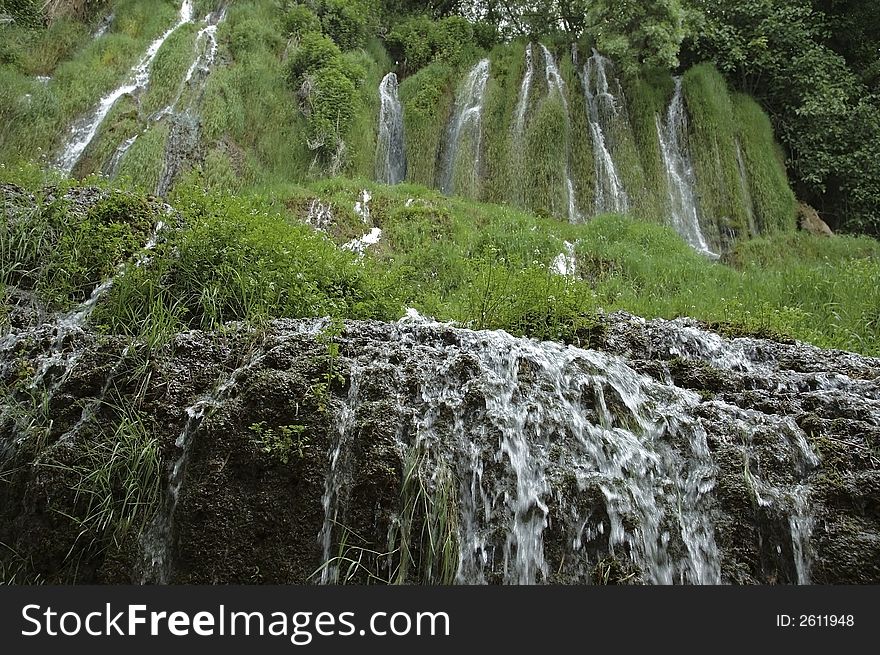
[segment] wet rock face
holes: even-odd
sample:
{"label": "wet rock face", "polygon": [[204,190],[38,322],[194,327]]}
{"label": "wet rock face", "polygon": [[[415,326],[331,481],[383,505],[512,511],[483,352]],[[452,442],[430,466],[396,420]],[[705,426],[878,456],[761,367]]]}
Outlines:
{"label": "wet rock face", "polygon": [[[5,576],[19,581],[221,583],[641,583],[658,584],[877,583],[880,579],[880,361],[845,353],[756,339],[724,339],[689,321],[646,321],[620,312],[606,316],[596,351],[515,338],[501,332],[471,332],[411,315],[399,323],[352,322],[335,329],[326,321],[276,321],[260,333],[239,326],[221,333],[182,333],[159,352],[85,331],[69,334],[53,374],[35,384],[30,365],[54,344],[50,327],[13,327],[2,348],[0,539],[15,552],[0,555]],[[143,426],[137,444],[154,444],[160,466],[136,487],[157,492],[130,530],[104,530],[86,520],[95,506],[80,489],[103,490],[83,481],[103,444],[129,444],[129,423]],[[108,468],[112,484],[102,497],[120,515],[126,471],[145,472],[128,458]],[[151,564],[158,553],[163,575]]]}

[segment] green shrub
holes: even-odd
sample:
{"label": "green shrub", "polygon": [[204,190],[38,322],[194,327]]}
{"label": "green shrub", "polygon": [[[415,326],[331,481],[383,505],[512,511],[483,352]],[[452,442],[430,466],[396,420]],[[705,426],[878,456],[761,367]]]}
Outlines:
{"label": "green shrub", "polygon": [[230,30],[229,39],[231,52],[234,58],[238,59],[250,54],[257,53],[266,48],[273,49],[278,48],[281,43],[280,35],[271,25],[257,18],[253,18],[235,22]]}
{"label": "green shrub", "polygon": [[315,32],[303,34],[299,44],[291,55],[287,65],[288,79],[293,89],[298,89],[307,74],[313,74],[340,58],[341,50],[328,36]]}
{"label": "green shrub", "polygon": [[323,31],[328,35],[344,50],[352,49],[362,46],[367,36],[368,13],[371,9],[366,3],[349,0],[317,0],[317,10]]}
{"label": "green shrub", "polygon": [[322,143],[325,150],[331,149],[335,150],[338,141],[347,131],[354,114],[353,102],[356,89],[351,80],[336,66],[327,66],[316,72],[314,89],[309,98],[310,112],[308,118],[310,138],[314,143]]}
{"label": "green shrub", "polygon": [[321,22],[316,14],[305,5],[297,4],[288,10],[283,19],[283,28],[285,33],[289,35],[298,36],[312,32],[320,32],[322,28]]}

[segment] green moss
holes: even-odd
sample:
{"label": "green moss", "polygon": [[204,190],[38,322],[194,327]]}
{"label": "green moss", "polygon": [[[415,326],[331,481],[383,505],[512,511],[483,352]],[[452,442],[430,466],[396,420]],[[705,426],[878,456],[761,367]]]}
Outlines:
{"label": "green moss", "polygon": [[632,180],[632,173],[627,173],[628,189],[633,196],[635,213],[642,219],[665,223],[669,214],[667,180],[657,130],[657,119],[663,120],[673,89],[673,81],[667,72],[643,72],[641,76],[623,81],[630,124],[643,178],[641,182]]}
{"label": "green moss", "polygon": [[771,124],[769,118],[752,98],[743,94],[736,94],[733,98],[733,106],[747,177],[750,194],[758,230],[762,235],[779,230],[792,230],[795,226],[796,201],[789,185],[783,161],[778,155]]}
{"label": "green moss", "polygon": [[520,181],[525,190],[525,202],[528,208],[536,213],[549,215],[564,219],[568,217],[568,206],[565,176],[567,168],[567,154],[565,145],[568,139],[566,113],[562,98],[556,93],[541,100],[526,129],[526,160],[528,164],[527,178]]}
{"label": "green moss", "polygon": [[454,69],[444,64],[436,63],[428,66],[403,81],[400,86],[399,93],[404,115],[404,124],[406,136],[407,181],[433,187],[438,177],[438,161],[442,140],[446,132],[446,125],[454,103],[453,89],[452,85],[455,73]]}
{"label": "green moss", "polygon": [[518,44],[496,47],[490,54],[490,75],[487,85],[483,110],[483,156],[487,163],[482,184],[482,199],[491,202],[515,201],[518,197],[516,180],[522,179],[525,165],[522,155],[522,150],[513,143],[514,136],[512,131],[521,78],[525,71],[524,45]]}
{"label": "green moss", "polygon": [[703,230],[710,242],[723,250],[739,237],[749,234],[749,217],[747,204],[742,192],[739,169],[736,159],[736,146],[737,126],[727,84],[712,64],[700,64],[687,71],[683,78],[683,90],[690,119],[689,147],[695,169],[698,198],[702,215]]}

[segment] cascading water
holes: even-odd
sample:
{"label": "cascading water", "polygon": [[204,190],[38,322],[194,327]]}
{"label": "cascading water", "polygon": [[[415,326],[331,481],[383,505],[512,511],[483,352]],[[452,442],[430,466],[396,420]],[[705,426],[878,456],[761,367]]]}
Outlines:
{"label": "cascading water", "polygon": [[534,66],[533,43],[528,43],[525,50],[525,69],[520,87],[515,113],[515,117],[511,127],[510,156],[509,162],[510,172],[510,191],[513,201],[520,206],[525,204],[525,195],[520,181],[527,173],[528,164],[525,149],[525,128],[534,74]]}
{"label": "cascading water", "polygon": [[565,85],[552,54],[546,46],[539,44],[545,60],[545,75],[549,95],[556,94],[562,103],[565,114],[566,142],[565,188],[568,217],[571,222],[577,222],[581,218],[577,207],[574,187],[571,175],[571,152],[570,136],[571,130],[571,123]]}
{"label": "cascading water", "polygon": [[125,95],[138,93],[146,88],[149,84],[152,65],[162,45],[179,28],[192,20],[193,14],[192,0],[183,0],[177,22],[157,39],[151,43],[144,55],[130,73],[126,82],[103,98],[90,114],[76,122],[72,127],[67,142],[55,162],[55,166],[66,174],[70,174],[97,133],[101,125],[117,102]]}
{"label": "cascading water", "polygon": [[516,109],[514,127],[513,129],[515,142],[519,143],[522,141],[526,116],[534,72],[533,49],[532,43],[528,43],[525,52],[525,63],[526,67],[519,93]]}
{"label": "cascading water", "polygon": [[[716,541],[713,491],[719,471],[707,438],[729,433],[746,435],[740,447],[759,507],[783,517],[790,530],[790,551],[798,582],[808,582],[812,521],[806,500],[806,476],[818,462],[799,427],[789,418],[749,411],[719,400],[704,401],[698,394],[639,374],[618,357],[564,345],[515,338],[503,332],[474,332],[431,321],[413,312],[382,337],[349,343],[351,379],[347,400],[338,409],[339,436],[331,448],[324,500],[325,522],[320,538],[324,555],[323,582],[336,582],[334,532],[345,522],[345,509],[341,500],[352,453],[365,398],[363,387],[389,375],[389,361],[407,362],[404,376],[395,375],[388,392],[407,408],[402,448],[428,453],[422,465],[427,485],[450,469],[458,483],[456,499],[459,552],[457,582],[529,584],[551,581],[555,569],[570,581],[588,580],[603,551],[631,562],[649,584],[720,584],[721,556]],[[657,337],[661,346],[703,361],[717,345],[709,334],[673,326]],[[790,459],[794,466],[790,480],[772,479],[761,472],[762,445],[773,434],[777,459]],[[546,544],[551,529],[555,545],[568,544],[551,565]],[[724,362],[747,356],[721,341]]]}
{"label": "cascading water", "polygon": [[675,77],[675,91],[667,111],[664,123],[655,115],[656,126],[666,172],[672,224],[675,230],[695,249],[713,259],[719,257],[709,247],[700,225],[700,219],[695,188],[695,173],[684,141],[687,137],[688,125],[682,90],[682,77]]}
{"label": "cascading water", "polygon": [[[55,316],[51,323],[54,334],[51,348],[37,360],[36,372],[29,385],[32,389],[38,386],[47,386],[50,398],[54,392],[66,380],[75,364],[83,354],[80,350],[67,351],[68,342],[73,335],[83,333],[86,325],[96,306],[110,291],[115,283],[126,271],[127,264],[123,263],[119,266],[114,274],[95,287],[89,298],[70,311]],[[134,267],[140,267],[146,261],[147,253],[157,246],[160,233],[166,225],[160,221],[155,227],[138,258],[134,262]],[[47,376],[60,370],[52,381],[47,385]],[[22,338],[27,335],[18,335]]]}
{"label": "cascading water", "polygon": [[339,532],[337,518],[340,507],[340,495],[343,489],[341,485],[343,478],[340,474],[343,464],[340,459],[350,453],[350,442],[355,437],[356,419],[359,403],[360,377],[358,368],[351,368],[349,379],[349,389],[346,401],[337,409],[337,440],[332,444],[328,454],[329,464],[322,501],[324,513],[324,522],[318,537],[318,541],[322,548],[323,558],[320,580],[322,584],[337,583],[339,574],[339,566],[332,550],[334,532]]}
{"label": "cascading water", "polygon": [[576,265],[575,244],[567,241],[563,241],[564,251],[559,253],[551,262],[550,269],[552,272],[562,276],[574,277],[576,274]]}
{"label": "cascading water", "polygon": [[105,35],[108,31],[112,25],[115,18],[114,14],[110,13],[102,19],[92,35],[92,39],[97,39]]}
{"label": "cascading water", "polygon": [[197,112],[207,80],[215,64],[218,48],[216,33],[219,26],[226,17],[226,7],[218,12],[208,14],[204,20],[205,25],[196,35],[194,46],[194,59],[180,83],[176,94],[171,103],[149,117],[146,127],[119,145],[104,169],[104,173],[111,178],[116,176],[129,150],[151,125],[167,118],[171,124],[165,147],[163,165],[156,191],[157,195],[164,195],[170,188],[184,164],[194,159],[198,150],[200,126]]}
{"label": "cascading water", "polygon": [[165,195],[186,163],[196,158],[200,140],[200,122],[198,110],[208,78],[212,70],[217,57],[218,45],[216,34],[218,27],[226,18],[226,7],[219,12],[209,14],[205,19],[206,25],[198,32],[195,42],[195,56],[180,86],[174,101],[157,115],[153,120],[159,120],[165,116],[170,116],[171,124],[165,146],[164,165],[156,190],[157,195]]}
{"label": "cascading water", "polygon": [[483,59],[478,62],[470,72],[457,98],[452,119],[448,129],[441,175],[440,189],[446,196],[455,192],[455,171],[463,138],[468,135],[472,140],[472,161],[470,165],[474,182],[479,178],[482,126],[482,111],[485,92],[489,76],[490,64],[489,59]]}
{"label": "cascading water", "polygon": [[392,72],[386,75],[382,80],[379,87],[380,99],[380,111],[378,133],[377,164],[377,179],[381,182],[388,184],[397,184],[403,181],[406,175],[406,160],[404,136],[403,114],[398,94],[398,80],[396,74]]}
{"label": "cascading water", "polygon": [[596,213],[610,212],[623,213],[628,212],[628,198],[619,176],[612,156],[609,136],[612,121],[618,114],[618,101],[609,90],[608,73],[612,63],[593,49],[592,55],[585,63],[581,78],[586,101],[588,119],[593,148],[596,188],[594,207]]}
{"label": "cascading water", "polygon": [[171,569],[170,553],[173,543],[174,515],[178,502],[194,435],[203,421],[219,407],[233,391],[240,377],[262,360],[263,353],[258,349],[245,364],[236,369],[211,392],[186,409],[186,419],[183,429],[174,444],[180,453],[169,469],[167,489],[162,510],[157,513],[152,523],[142,536],[142,546],[144,558],[142,583],[151,582],[167,585]]}
{"label": "cascading water", "polygon": [[[880,360],[761,339],[725,339],[686,319],[647,321],[622,313],[601,316],[601,352],[438,323],[410,311],[402,322],[350,321],[327,332],[328,320],[276,320],[261,327],[259,348],[250,329],[179,334],[172,349],[158,353],[144,411],[182,416],[174,432],[156,434],[168,456],[166,493],[141,541],[142,558],[131,564],[148,582],[247,581],[350,583],[371,582],[498,584],[642,582],[651,584],[800,583],[877,579],[870,562],[877,524],[859,502],[870,495],[859,486],[877,474],[872,441],[880,427]],[[102,435],[102,425],[55,405],[56,437],[85,419],[81,437],[47,453],[69,457]],[[261,421],[303,435],[281,461],[252,430]],[[103,385],[83,366],[60,392],[87,407]],[[118,353],[104,344],[93,353],[94,368],[124,382],[132,370],[131,359],[117,371]],[[21,369],[21,353],[3,353],[10,358],[4,381]],[[180,371],[207,366],[217,374],[181,376]],[[6,439],[27,429],[9,430],[14,418],[3,418]],[[12,447],[5,455],[26,455],[29,449]],[[34,482],[52,491],[50,476]]]}

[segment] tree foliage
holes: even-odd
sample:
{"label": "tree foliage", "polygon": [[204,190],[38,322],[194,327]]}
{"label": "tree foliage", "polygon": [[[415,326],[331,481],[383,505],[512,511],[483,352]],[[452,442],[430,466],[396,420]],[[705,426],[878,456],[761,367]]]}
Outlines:
{"label": "tree foliage", "polygon": [[[790,167],[801,194],[820,208],[833,227],[880,233],[880,100],[865,84],[847,58],[829,46],[841,40],[841,35],[834,35],[825,16],[808,0],[747,0],[733,4],[720,0],[692,0],[695,10],[693,28],[686,47],[691,61],[710,59],[741,89],[756,96],[773,117],[777,134],[788,149]],[[847,46],[844,52],[870,70],[873,64],[860,60],[857,46]]]}
{"label": "tree foliage", "polygon": [[601,51],[617,60],[625,72],[633,74],[644,68],[677,68],[679,64],[678,56],[681,43],[685,35],[684,27],[685,15],[678,0],[642,0],[638,2],[613,0],[597,0],[590,3],[587,12],[587,25]]}

